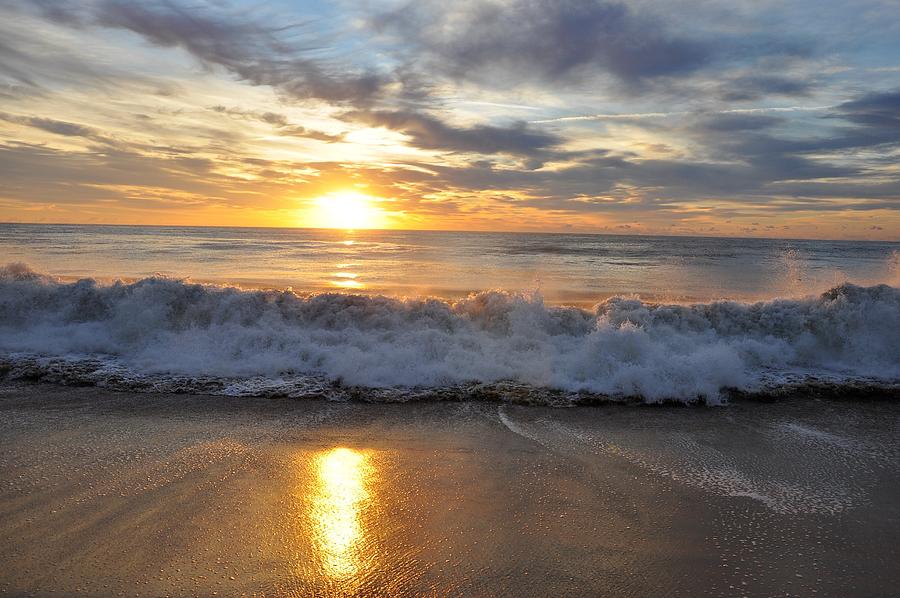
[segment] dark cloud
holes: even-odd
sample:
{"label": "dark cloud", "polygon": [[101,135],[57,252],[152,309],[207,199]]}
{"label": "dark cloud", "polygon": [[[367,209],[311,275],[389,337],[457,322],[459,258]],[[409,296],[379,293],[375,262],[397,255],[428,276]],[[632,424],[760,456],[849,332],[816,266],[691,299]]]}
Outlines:
{"label": "dark cloud", "polygon": [[263,122],[277,128],[278,135],[308,138],[328,142],[342,141],[345,137],[344,133],[334,135],[292,124],[286,115],[268,111],[262,112],[228,107],[220,105],[210,107],[213,111],[233,117],[238,118]]}
{"label": "dark cloud", "polygon": [[[810,210],[817,209],[814,201],[829,199],[868,200],[865,208],[886,207],[875,200],[897,203],[900,198],[900,181],[895,172],[882,168],[891,160],[859,159],[859,151],[877,148],[882,154],[900,146],[900,91],[866,94],[832,108],[823,115],[819,122],[832,124],[830,128],[803,129],[782,127],[787,121],[761,114],[724,114],[701,117],[690,127],[679,132],[692,137],[698,156],[695,161],[684,164],[643,162],[641,176],[630,179],[637,184],[659,184],[662,194],[686,195],[692,189],[698,198],[719,192],[724,197],[755,196],[754,201],[771,201],[786,197],[792,198],[791,206],[803,205]],[[853,204],[853,209],[863,209],[861,204]],[[802,197],[812,201],[801,204]]]}
{"label": "dark cloud", "polygon": [[314,130],[298,125],[284,126],[278,130],[279,134],[284,136],[299,137],[332,143],[344,140],[346,133],[330,134]]}
{"label": "dark cloud", "polygon": [[271,112],[263,112],[259,117],[261,121],[272,125],[278,127],[286,127],[289,123],[285,115]]}
{"label": "dark cloud", "polygon": [[778,75],[754,75],[740,77],[730,80],[720,88],[720,97],[726,101],[753,101],[772,96],[803,97],[808,96],[812,92],[813,86],[811,82],[797,78]]}
{"label": "dark cloud", "polygon": [[60,23],[80,26],[85,24],[85,16],[82,12],[78,10],[78,4],[65,1],[66,0],[30,0],[32,8],[37,10],[40,14],[49,20]]}
{"label": "dark cloud", "polygon": [[0,113],[0,120],[3,120],[32,127],[62,136],[93,138],[100,138],[99,133],[93,128],[78,124],[69,122],[46,118],[21,116],[4,113]]}
{"label": "dark cloud", "polygon": [[248,120],[255,120],[273,125],[279,127],[290,125],[286,115],[280,113],[245,110],[238,108],[230,108],[223,105],[216,105],[209,108],[213,111],[233,117]]}
{"label": "dark cloud", "polygon": [[[900,90],[884,92],[873,92],[840,104],[823,115],[822,121],[835,124],[831,129],[820,130],[797,137],[778,136],[763,130],[745,130],[739,135],[718,135],[711,131],[699,139],[710,151],[723,158],[747,161],[753,163],[767,163],[780,170],[790,168],[795,170],[797,178],[820,178],[828,176],[852,176],[861,174],[860,170],[847,167],[829,166],[823,162],[823,156],[831,155],[837,157],[863,149],[900,147]],[[812,155],[820,157],[816,162],[806,156]]]}
{"label": "dark cloud", "polygon": [[[626,3],[609,0],[527,0],[468,2],[448,2],[441,0],[415,0],[398,9],[373,17],[372,22],[376,30],[393,35],[400,43],[412,46],[410,61],[426,62],[429,70],[460,80],[468,80],[493,86],[506,86],[529,82],[584,86],[592,74],[608,73],[631,91],[644,90],[651,81],[688,77],[708,68],[716,69],[729,64],[752,64],[755,59],[779,59],[810,54],[809,45],[796,36],[789,40],[778,39],[767,33],[730,34],[671,29],[663,6],[658,7],[659,15],[632,9]],[[763,93],[767,87],[774,94],[797,95],[805,91],[804,83],[774,76],[761,76],[735,80],[733,94]]]}
{"label": "dark cloud", "polygon": [[94,130],[88,127],[74,123],[44,118],[31,118],[26,120],[31,126],[56,134],[66,136],[89,137],[95,136]]}
{"label": "dark cloud", "polygon": [[553,2],[534,0],[516,0],[510,3],[417,1],[373,19],[376,28],[396,35],[430,57],[433,67],[455,78],[497,77],[504,81],[519,79],[559,80],[570,79],[588,70],[603,70],[631,84],[647,78],[691,72],[708,62],[714,50],[706,43],[667,32],[659,22],[633,13],[624,4],[592,0],[560,0]]}
{"label": "dark cloud", "polygon": [[869,93],[857,99],[840,104],[836,110],[839,117],[865,127],[896,130],[900,132],[900,89],[891,91]]}
{"label": "dark cloud", "polygon": [[703,200],[718,201],[724,199],[751,207],[763,207],[777,211],[854,209],[864,210],[900,208],[900,181],[879,182],[877,173],[869,177],[858,169],[799,157],[773,154],[769,156],[745,156],[741,159],[712,162],[680,160],[644,160],[615,156],[597,157],[581,161],[567,167],[553,170],[533,170],[497,169],[483,162],[464,167],[424,166],[433,173],[422,192],[438,189],[461,193],[481,191],[506,196],[514,192],[515,200],[543,209],[582,212],[676,209]]}
{"label": "dark cloud", "polygon": [[779,117],[763,114],[754,114],[738,113],[730,114],[726,113],[706,116],[701,117],[700,122],[696,125],[698,129],[709,131],[718,132],[750,131],[770,128],[778,125],[784,123],[784,119]]}
{"label": "dark cloud", "polygon": [[538,157],[546,155],[548,150],[561,143],[562,139],[552,134],[531,129],[524,123],[516,123],[508,127],[485,125],[478,125],[462,128],[452,127],[433,117],[419,113],[398,111],[357,111],[344,114],[343,118],[375,127],[384,127],[409,136],[412,144],[417,147],[423,149],[484,154],[505,154],[529,157]]}

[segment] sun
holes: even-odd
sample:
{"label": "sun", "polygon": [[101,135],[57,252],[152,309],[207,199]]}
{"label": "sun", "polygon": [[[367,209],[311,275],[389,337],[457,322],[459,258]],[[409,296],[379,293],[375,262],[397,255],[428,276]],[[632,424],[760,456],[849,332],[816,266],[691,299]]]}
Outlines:
{"label": "sun", "polygon": [[377,206],[378,200],[370,196],[354,191],[340,191],[327,194],[316,199],[314,208],[311,215],[312,225],[317,228],[354,229],[373,229],[384,228],[387,223],[387,215],[381,208]]}

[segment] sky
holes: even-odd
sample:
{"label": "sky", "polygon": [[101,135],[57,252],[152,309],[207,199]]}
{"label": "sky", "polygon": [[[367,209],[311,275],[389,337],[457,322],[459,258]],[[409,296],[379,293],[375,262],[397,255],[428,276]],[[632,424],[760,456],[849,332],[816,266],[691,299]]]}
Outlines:
{"label": "sky", "polygon": [[324,226],[900,240],[900,2],[893,0],[822,1],[604,0],[232,1],[224,0],[0,0],[0,221],[245,226]]}

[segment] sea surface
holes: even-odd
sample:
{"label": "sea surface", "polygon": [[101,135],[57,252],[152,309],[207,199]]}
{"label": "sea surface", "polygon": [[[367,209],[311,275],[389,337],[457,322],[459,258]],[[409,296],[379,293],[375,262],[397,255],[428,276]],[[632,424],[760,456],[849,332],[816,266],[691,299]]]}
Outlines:
{"label": "sea surface", "polygon": [[409,231],[344,231],[340,230],[0,224],[0,253],[3,262],[24,262],[35,271],[70,279],[86,277],[135,280],[156,275],[252,287],[291,288],[298,292],[349,291],[407,296],[436,296],[449,299],[460,298],[473,292],[499,289],[516,292],[539,292],[548,303],[590,307],[598,301],[616,295],[637,295],[642,298],[675,301],[705,301],[717,299],[764,299],[821,292],[847,281],[857,284],[900,283],[900,243],[557,234]]}
{"label": "sea surface", "polygon": [[601,398],[722,402],[735,393],[773,393],[801,384],[896,389],[900,383],[900,243],[512,233],[44,225],[0,224],[0,312],[0,374],[137,389],[390,400],[421,398],[480,398],[561,404]]}

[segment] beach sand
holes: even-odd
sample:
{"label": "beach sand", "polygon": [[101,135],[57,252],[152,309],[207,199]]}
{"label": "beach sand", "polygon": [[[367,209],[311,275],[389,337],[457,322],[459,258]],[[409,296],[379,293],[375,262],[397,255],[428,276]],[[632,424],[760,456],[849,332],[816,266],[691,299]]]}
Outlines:
{"label": "beach sand", "polygon": [[0,592],[11,594],[164,595],[499,595],[522,596],[771,595],[868,596],[893,594],[900,585],[900,445],[900,404],[892,401],[786,400],[774,403],[739,402],[723,408],[614,406],[555,409],[487,403],[377,404],[123,393],[94,388],[8,383],[0,385]]}

